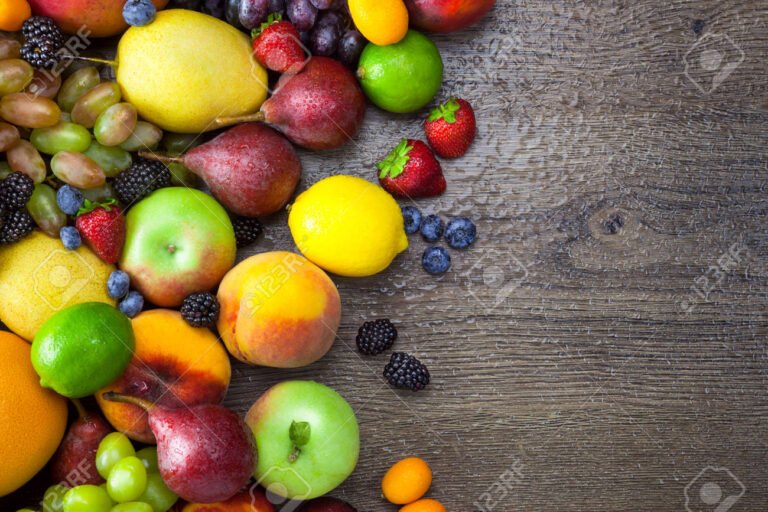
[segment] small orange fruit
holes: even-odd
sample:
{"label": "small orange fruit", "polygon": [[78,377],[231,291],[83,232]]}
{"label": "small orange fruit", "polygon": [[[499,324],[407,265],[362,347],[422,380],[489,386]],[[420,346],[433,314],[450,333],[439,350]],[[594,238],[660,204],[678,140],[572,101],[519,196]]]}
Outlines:
{"label": "small orange fruit", "polygon": [[432,499],[423,499],[405,506],[400,509],[400,512],[446,512],[445,507],[441,503],[436,500]]}
{"label": "small orange fruit", "polygon": [[26,21],[31,15],[31,9],[27,0],[0,0],[0,30],[10,31],[12,32],[20,30],[24,21]]}
{"label": "small orange fruit", "polygon": [[394,504],[402,505],[414,502],[424,496],[432,483],[432,472],[428,464],[420,458],[413,457],[402,460],[393,465],[384,476],[382,483],[382,490],[385,498]]}
{"label": "small orange fruit", "polygon": [[377,45],[382,46],[398,43],[407,35],[409,20],[408,11],[403,0],[349,0],[348,4],[351,15],[356,26],[365,38]]}

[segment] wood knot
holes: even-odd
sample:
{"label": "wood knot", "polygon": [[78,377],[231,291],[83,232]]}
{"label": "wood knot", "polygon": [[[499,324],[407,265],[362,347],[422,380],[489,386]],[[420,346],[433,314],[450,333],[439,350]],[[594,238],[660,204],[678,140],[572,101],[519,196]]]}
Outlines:
{"label": "wood knot", "polygon": [[616,212],[608,216],[608,217],[603,223],[603,232],[609,235],[613,235],[618,233],[624,225],[624,219],[620,212]]}

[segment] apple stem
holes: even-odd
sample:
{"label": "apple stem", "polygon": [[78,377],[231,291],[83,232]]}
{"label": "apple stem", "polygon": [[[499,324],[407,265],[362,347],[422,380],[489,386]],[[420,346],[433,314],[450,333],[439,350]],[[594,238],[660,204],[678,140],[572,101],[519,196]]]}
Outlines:
{"label": "apple stem", "polygon": [[75,59],[93,63],[107,65],[115,69],[118,65],[116,61],[112,60],[90,57],[76,56]]}
{"label": "apple stem", "polygon": [[263,112],[260,111],[253,114],[241,116],[229,117],[220,117],[215,119],[214,122],[215,126],[220,127],[228,126],[241,123],[252,122],[263,122],[267,119]]}
{"label": "apple stem", "polygon": [[71,399],[71,401],[76,409],[79,417],[82,421],[83,420],[87,419],[90,415],[82,404],[80,400],[78,399]]}
{"label": "apple stem", "polygon": [[176,163],[183,164],[184,162],[183,157],[174,157],[167,155],[162,154],[151,151],[141,150],[143,151],[139,151],[139,156],[146,159],[152,160],[159,161],[163,163]]}
{"label": "apple stem", "polygon": [[127,395],[120,394],[113,391],[109,391],[102,394],[102,398],[109,401],[115,402],[126,403],[138,406],[147,411],[153,408],[156,405],[149,401],[140,398]]}

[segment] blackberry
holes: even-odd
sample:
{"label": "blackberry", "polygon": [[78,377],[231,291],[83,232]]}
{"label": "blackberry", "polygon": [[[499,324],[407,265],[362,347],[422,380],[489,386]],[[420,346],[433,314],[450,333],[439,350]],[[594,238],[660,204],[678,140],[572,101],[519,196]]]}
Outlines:
{"label": "blackberry", "polygon": [[138,201],[157,189],[167,187],[171,185],[171,172],[163,163],[142,158],[138,158],[131,167],[117,176],[113,182],[113,187],[120,202],[127,207]]}
{"label": "blackberry", "polygon": [[4,204],[6,209],[15,210],[23,208],[27,203],[31,197],[34,190],[34,184],[33,180],[23,173],[17,172],[11,172],[0,184],[0,201]]}
{"label": "blackberry", "polygon": [[219,316],[220,306],[216,297],[211,293],[193,293],[185,298],[180,309],[181,315],[188,323],[194,327],[210,327],[215,324]]}
{"label": "blackberry", "polygon": [[5,244],[11,244],[17,242],[32,232],[35,227],[34,219],[24,210],[16,210],[7,215],[4,223],[0,229],[0,243]]}
{"label": "blackberry", "polygon": [[256,241],[263,231],[263,226],[257,219],[237,216],[231,218],[237,243],[237,247],[244,247]]}
{"label": "blackberry", "polygon": [[64,34],[51,18],[39,16],[34,16],[25,21],[22,30],[25,40],[20,52],[21,58],[26,61],[35,68],[44,69],[51,69],[55,67],[59,60],[58,52],[63,47],[65,40]]}
{"label": "blackberry", "polygon": [[356,343],[359,351],[364,354],[369,355],[377,355],[391,348],[397,337],[397,331],[394,325],[387,319],[377,319],[379,320],[365,322],[359,329],[356,339]]}
{"label": "blackberry", "polygon": [[403,352],[394,352],[384,370],[383,374],[390,385],[401,388],[406,388],[415,391],[423,390],[429,383],[430,379],[430,375],[426,366],[413,356]]}

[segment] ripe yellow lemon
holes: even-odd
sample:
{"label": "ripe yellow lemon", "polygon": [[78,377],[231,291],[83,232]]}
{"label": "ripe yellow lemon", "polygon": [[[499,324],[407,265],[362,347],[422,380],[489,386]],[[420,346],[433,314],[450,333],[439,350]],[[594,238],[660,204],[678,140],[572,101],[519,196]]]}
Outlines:
{"label": "ripe yellow lemon", "polygon": [[88,302],[102,302],[114,305],[115,301],[108,296],[106,282],[114,267],[100,260],[91,250],[84,246],[74,251],[66,250],[58,240],[36,231],[15,244],[0,248],[0,320],[15,333],[31,342],[40,326],[55,313],[71,305]]}
{"label": "ripe yellow lemon", "polygon": [[65,399],[53,392],[42,388],[30,361],[30,346],[24,340],[9,332],[0,332],[0,408],[0,490],[0,496],[4,496],[16,490],[28,481],[48,462],[60,443],[65,431],[67,419],[67,407]]}
{"label": "ripe yellow lemon", "polygon": [[380,187],[358,177],[339,175],[323,179],[301,194],[290,208],[289,225],[295,243],[304,256],[323,269],[342,276],[357,277],[369,276],[381,272],[389,266],[394,258],[408,247],[401,208],[393,198]]}

